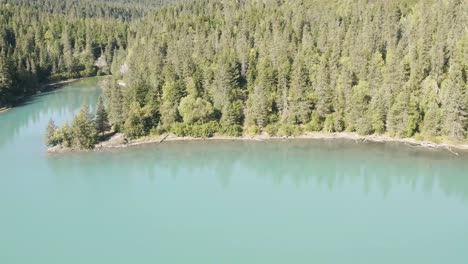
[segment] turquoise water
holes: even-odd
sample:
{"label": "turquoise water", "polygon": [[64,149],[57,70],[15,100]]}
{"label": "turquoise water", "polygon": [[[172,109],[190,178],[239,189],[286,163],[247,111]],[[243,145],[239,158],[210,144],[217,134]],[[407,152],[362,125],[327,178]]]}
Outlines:
{"label": "turquoise water", "polygon": [[445,151],[431,151],[392,144],[357,144],[351,141],[335,141],[307,140],[257,142],[172,142],[97,153],[78,153],[62,155],[47,155],[43,140],[44,131],[50,117],[60,124],[72,118],[84,101],[94,105],[100,92],[93,78],[34,98],[24,105],[0,115],[0,263],[265,263],[468,263],[468,154],[457,156]]}

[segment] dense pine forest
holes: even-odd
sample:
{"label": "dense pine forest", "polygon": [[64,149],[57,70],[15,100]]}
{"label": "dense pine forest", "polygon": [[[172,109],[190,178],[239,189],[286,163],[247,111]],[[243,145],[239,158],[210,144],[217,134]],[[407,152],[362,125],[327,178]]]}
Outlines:
{"label": "dense pine forest", "polygon": [[158,1],[144,0],[136,1],[113,0],[107,1],[73,0],[0,0],[0,107],[12,105],[23,99],[25,95],[29,95],[41,90],[42,84],[71,78],[110,74],[110,64],[115,51],[127,49],[128,29],[129,23],[146,15],[148,11],[169,2],[162,0]]}
{"label": "dense pine forest", "polygon": [[0,18],[0,91],[2,100],[33,91],[36,83],[59,79],[100,74],[113,74],[103,82],[105,111],[113,130],[122,132],[130,138],[169,133],[181,136],[209,137],[215,134],[235,136],[265,133],[272,135],[295,135],[313,131],[334,132],[356,132],[362,135],[375,134],[431,140],[465,141],[467,136],[468,122],[468,2],[461,0],[322,1],[316,0],[225,0],[162,1],[157,3],[140,1],[64,1],[52,0],[33,1],[3,1]]}

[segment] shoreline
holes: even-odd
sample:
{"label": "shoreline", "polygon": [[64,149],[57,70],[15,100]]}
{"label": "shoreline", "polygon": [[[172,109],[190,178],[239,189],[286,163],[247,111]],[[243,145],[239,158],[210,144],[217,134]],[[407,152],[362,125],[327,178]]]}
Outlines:
{"label": "shoreline", "polygon": [[0,113],[3,113],[8,111],[12,108],[10,107],[2,107],[4,108],[0,108]]}
{"label": "shoreline", "polygon": [[91,78],[89,77],[81,77],[79,78],[68,79],[66,80],[60,81],[43,84],[38,92],[42,92],[43,90],[54,89],[55,89],[63,85],[69,84],[75,82],[80,81],[86,78]]}
{"label": "shoreline", "polygon": [[270,136],[265,134],[252,136],[231,137],[229,136],[214,136],[209,138],[179,137],[171,134],[158,136],[149,136],[131,141],[127,141],[123,134],[117,133],[107,140],[99,143],[93,149],[87,150],[78,150],[56,146],[48,149],[48,153],[79,152],[96,152],[114,149],[118,149],[153,144],[160,144],[165,142],[178,141],[260,141],[260,142],[272,140],[331,140],[335,139],[352,140],[358,143],[395,143],[404,144],[413,147],[419,147],[427,149],[442,150],[448,151],[455,155],[460,155],[455,151],[468,151],[468,144],[460,144],[438,143],[427,141],[421,141],[411,138],[395,138],[383,135],[378,135],[360,136],[354,133],[339,132],[341,133],[309,133],[298,136]]}
{"label": "shoreline", "polygon": [[41,93],[50,91],[58,89],[65,85],[80,81],[86,78],[91,78],[89,77],[79,77],[81,78],[77,78],[69,79],[61,81],[53,82],[42,84],[40,84],[40,87],[35,93],[31,94],[26,94],[20,97],[17,97],[12,105],[6,107],[0,108],[0,114],[8,111],[18,106],[19,106],[30,98]]}

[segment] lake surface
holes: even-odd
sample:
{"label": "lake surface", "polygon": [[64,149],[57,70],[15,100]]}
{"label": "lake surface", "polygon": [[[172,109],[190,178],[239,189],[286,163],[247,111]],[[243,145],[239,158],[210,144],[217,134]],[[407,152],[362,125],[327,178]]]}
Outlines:
{"label": "lake surface", "polygon": [[351,141],[296,140],[261,142],[172,142],[97,153],[77,153],[62,155],[47,155],[44,143],[44,130],[51,117],[58,125],[71,120],[84,101],[94,106],[100,93],[96,79],[88,79],[36,97],[23,105],[0,115],[0,264],[101,263],[452,263],[468,263],[468,154],[456,156],[446,151],[433,151],[392,144],[357,144]]}

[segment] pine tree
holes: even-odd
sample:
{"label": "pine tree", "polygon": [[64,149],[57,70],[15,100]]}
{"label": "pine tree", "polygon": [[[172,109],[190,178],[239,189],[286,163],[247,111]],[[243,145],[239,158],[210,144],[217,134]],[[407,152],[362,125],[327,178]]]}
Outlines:
{"label": "pine tree", "polygon": [[6,104],[9,98],[8,99],[11,89],[12,81],[10,73],[10,70],[7,63],[6,64],[5,60],[0,53],[0,107],[5,104]]}
{"label": "pine tree", "polygon": [[330,82],[330,69],[328,63],[329,56],[327,52],[322,57],[317,75],[317,80],[315,84],[315,92],[317,100],[315,108],[318,114],[323,118],[332,112],[333,91]]}
{"label": "pine tree", "polygon": [[435,100],[431,100],[428,104],[426,108],[422,127],[422,131],[424,135],[432,137],[437,136],[440,134],[441,125],[441,112],[440,108],[438,104]]}
{"label": "pine tree", "polygon": [[55,134],[58,128],[55,124],[53,120],[49,120],[49,122],[46,129],[45,141],[47,146],[49,147],[53,147],[54,146],[58,143],[55,137]]}
{"label": "pine tree", "polygon": [[289,94],[288,106],[289,106],[287,118],[288,122],[295,124],[305,124],[310,120],[310,116],[313,104],[315,98],[311,94],[311,89],[310,84],[308,78],[308,73],[305,65],[303,59],[298,56],[295,61],[293,65],[290,87]]}
{"label": "pine tree", "polygon": [[136,138],[144,136],[146,133],[144,123],[141,112],[141,109],[137,103],[133,103],[130,107],[129,111],[128,116],[123,126],[123,131],[125,135],[131,138]]}
{"label": "pine tree", "polygon": [[274,90],[276,85],[275,76],[276,75],[274,71],[271,67],[271,62],[268,60],[264,60],[259,63],[258,68],[258,77],[256,80],[256,84],[253,92],[252,115],[257,126],[261,128],[265,127],[268,123],[268,118],[272,111],[272,97],[271,99],[272,90]]}
{"label": "pine tree", "polygon": [[161,118],[162,123],[168,125],[173,123],[179,120],[179,116],[178,107],[180,99],[183,95],[181,83],[178,81],[166,81],[163,87],[163,91],[162,100],[163,102],[160,108]]}
{"label": "pine tree", "polygon": [[94,122],[91,117],[89,107],[86,105],[84,105],[74,119],[71,126],[71,130],[73,141],[73,147],[80,149],[92,149],[97,141],[97,133]]}
{"label": "pine tree", "polygon": [[118,131],[120,126],[122,125],[124,121],[123,112],[123,97],[120,86],[116,84],[114,80],[110,80],[109,85],[109,90],[111,90],[107,93],[110,94],[109,114],[109,118],[112,124],[114,124],[116,130]]}
{"label": "pine tree", "polygon": [[66,27],[62,34],[61,39],[63,47],[63,57],[65,66],[67,71],[72,72],[75,70],[75,65],[74,61],[73,52],[70,39],[68,27]]}
{"label": "pine tree", "polygon": [[350,103],[352,106],[351,111],[347,115],[347,122],[350,129],[357,131],[360,135],[365,135],[369,134],[373,132],[372,123],[369,117],[368,108],[371,98],[369,95],[369,84],[364,81],[360,81],[357,85],[353,87],[352,95]]}
{"label": "pine tree", "polygon": [[453,139],[462,140],[466,135],[466,123],[468,116],[468,95],[465,81],[463,79],[463,74],[459,63],[455,61],[451,64],[448,77],[442,84],[442,108],[443,118],[442,131],[444,135]]}
{"label": "pine tree", "polygon": [[97,132],[103,134],[110,129],[110,126],[108,118],[108,114],[105,108],[102,96],[99,96],[97,106],[96,105],[95,123]]}

